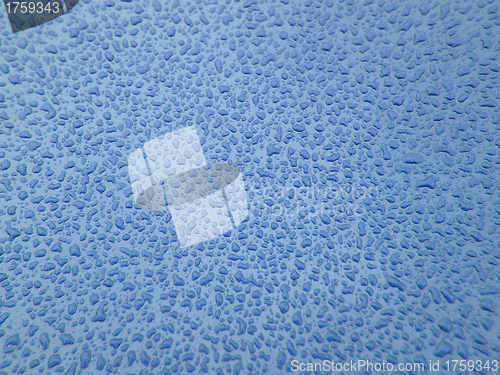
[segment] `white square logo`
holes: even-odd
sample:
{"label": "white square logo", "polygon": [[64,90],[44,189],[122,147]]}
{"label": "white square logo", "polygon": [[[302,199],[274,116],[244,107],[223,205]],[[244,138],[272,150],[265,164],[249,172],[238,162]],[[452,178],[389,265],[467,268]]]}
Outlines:
{"label": "white square logo", "polygon": [[128,160],[129,173],[135,204],[142,209],[153,210],[165,210],[169,208],[181,247],[190,246],[214,238],[238,226],[248,215],[247,199],[243,177],[238,166],[224,163],[214,163],[209,166],[204,157],[200,141],[195,127],[191,126],[161,136],[145,143],[143,147],[133,151]]}

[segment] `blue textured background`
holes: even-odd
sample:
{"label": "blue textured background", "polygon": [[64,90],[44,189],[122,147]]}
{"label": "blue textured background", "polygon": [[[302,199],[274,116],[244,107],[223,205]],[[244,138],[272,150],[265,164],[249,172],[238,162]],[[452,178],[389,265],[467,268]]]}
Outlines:
{"label": "blue textured background", "polygon": [[[293,358],[302,362],[359,359],[397,363],[455,359],[500,359],[499,302],[500,215],[499,14],[499,1],[257,1],[82,1],[72,12],[44,26],[12,35],[5,10],[0,11],[0,325],[0,374],[286,374]],[[239,164],[245,176],[250,212],[247,222],[223,237],[185,250],[180,249],[168,212],[143,212],[133,206],[127,167],[129,153],[157,135],[189,125],[197,127],[207,160]]]}

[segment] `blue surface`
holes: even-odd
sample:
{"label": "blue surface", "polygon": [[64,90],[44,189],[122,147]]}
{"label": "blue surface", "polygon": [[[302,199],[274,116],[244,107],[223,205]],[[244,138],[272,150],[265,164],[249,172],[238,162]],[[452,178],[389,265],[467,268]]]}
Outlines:
{"label": "blue surface", "polygon": [[[72,12],[46,25],[12,35],[5,10],[0,11],[0,325],[0,374],[291,374],[291,360],[307,362],[364,360],[393,363],[499,359],[500,222],[499,7],[498,1],[443,2],[411,1],[324,1],[160,2],[81,1]],[[127,166],[129,153],[160,134],[195,124],[208,161],[237,163],[244,173],[250,212],[246,222],[220,238],[181,250],[168,212],[144,212],[133,206]]]}

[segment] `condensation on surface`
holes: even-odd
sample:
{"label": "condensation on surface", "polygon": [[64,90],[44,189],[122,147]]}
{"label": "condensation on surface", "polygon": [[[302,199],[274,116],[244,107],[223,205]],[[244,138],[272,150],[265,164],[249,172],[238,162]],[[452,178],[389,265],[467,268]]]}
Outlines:
{"label": "condensation on surface", "polygon": [[[364,360],[391,363],[496,359],[500,350],[498,318],[500,222],[499,175],[499,4],[495,1],[257,1],[223,2],[82,0],[70,13],[38,27],[12,34],[5,11],[0,17],[0,374],[292,374],[291,361],[307,362]],[[225,163],[239,167],[242,175],[219,192],[219,203],[207,198],[192,210],[192,215],[204,215],[199,205],[231,207],[232,214],[204,230],[218,237],[182,248],[170,209],[148,211],[135,204],[134,194],[145,194],[157,182],[138,184],[151,174],[139,161],[147,156],[147,142],[188,127],[195,128],[202,148],[191,153],[203,156],[206,165]],[[184,233],[195,230],[182,221]],[[131,154],[136,167],[128,171]],[[153,201],[163,209],[167,201]]]}

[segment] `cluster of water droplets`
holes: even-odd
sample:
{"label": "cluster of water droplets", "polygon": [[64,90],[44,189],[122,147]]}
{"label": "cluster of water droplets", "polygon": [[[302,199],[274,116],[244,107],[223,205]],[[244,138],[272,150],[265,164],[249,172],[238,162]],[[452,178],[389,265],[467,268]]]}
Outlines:
{"label": "cluster of water droplets", "polygon": [[[42,26],[12,35],[5,12],[0,13],[0,288],[0,374],[285,374],[293,360],[304,362],[364,360],[395,363],[422,362],[437,359],[493,359],[500,351],[498,316],[500,237],[499,166],[500,162],[499,65],[499,11],[495,1],[289,1],[271,2],[254,0],[227,2],[81,0],[72,12]],[[181,249],[168,211],[144,211],[134,205],[127,164],[128,155],[152,139],[188,125],[197,129],[207,163],[234,163],[241,169],[247,189],[249,216],[244,223],[219,238]]]}

